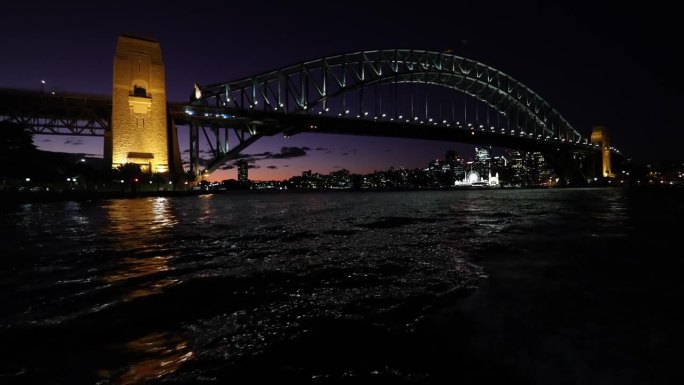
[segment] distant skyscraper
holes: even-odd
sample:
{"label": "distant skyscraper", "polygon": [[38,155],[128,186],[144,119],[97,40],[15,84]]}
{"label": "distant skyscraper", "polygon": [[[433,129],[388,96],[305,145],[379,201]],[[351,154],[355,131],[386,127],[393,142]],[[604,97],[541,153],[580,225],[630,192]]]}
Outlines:
{"label": "distant skyscraper", "polygon": [[428,169],[432,171],[442,171],[442,164],[439,159],[434,159],[436,160],[431,161],[428,166]]}
{"label": "distant skyscraper", "polygon": [[464,158],[455,151],[453,150],[447,150],[445,157],[446,166],[448,167],[446,171],[451,171],[455,177],[463,179],[465,170],[464,169]]}
{"label": "distant skyscraper", "polygon": [[540,152],[532,152],[534,165],[537,171],[537,177],[536,184],[546,185],[552,182],[555,178],[555,174],[546,161],[543,154]]}
{"label": "distant skyscraper", "polygon": [[485,148],[477,147],[475,148],[476,154],[476,161],[484,163],[488,163],[491,158],[491,149],[489,148]]}
{"label": "distant skyscraper", "polygon": [[490,170],[492,174],[494,174],[498,173],[502,175],[504,175],[508,168],[508,160],[503,156],[494,156],[491,161],[491,165]]}
{"label": "distant skyscraper", "polygon": [[528,178],[529,167],[526,167],[527,153],[519,150],[509,150],[509,154],[511,173],[512,173],[510,181],[512,185],[517,186],[525,186],[529,184],[529,176]]}
{"label": "distant skyscraper", "polygon": [[248,183],[249,182],[248,175],[248,162],[244,161],[245,160],[241,160],[237,162],[238,174],[238,182],[244,183]]}
{"label": "distant skyscraper", "polygon": [[487,176],[490,171],[491,163],[491,148],[486,148],[476,147],[475,150],[475,161],[472,165],[472,170],[477,172],[480,176],[481,175]]}
{"label": "distant skyscraper", "polygon": [[446,152],[445,161],[448,165],[452,166],[455,164],[457,155],[456,151],[452,150],[449,150]]}

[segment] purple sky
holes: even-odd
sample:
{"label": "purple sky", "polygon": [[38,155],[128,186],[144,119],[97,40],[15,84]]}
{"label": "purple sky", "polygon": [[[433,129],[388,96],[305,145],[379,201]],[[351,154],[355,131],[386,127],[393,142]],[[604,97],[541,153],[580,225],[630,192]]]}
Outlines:
{"label": "purple sky", "polygon": [[[549,101],[585,136],[594,124],[606,124],[610,130],[613,143],[637,161],[646,162],[682,157],[681,144],[684,139],[677,110],[684,100],[681,77],[677,75],[684,63],[677,53],[677,13],[653,2],[631,6],[618,2],[557,4],[545,2],[477,2],[434,2],[406,8],[393,1],[301,2],[210,2],[136,1],[106,2],[37,1],[4,3],[0,10],[0,88],[40,89],[40,80],[46,80],[48,91],[111,94],[112,64],[117,36],[123,34],[155,37],[161,44],[166,70],[168,98],[173,101],[185,101],[195,82],[205,84],[234,80],[313,58],[365,49],[410,48],[440,51],[451,48],[455,54],[482,61],[515,77]],[[263,139],[244,152],[251,153],[280,153],[283,147],[307,148],[304,156],[260,160],[250,174],[255,179],[283,178],[309,169],[326,173],[340,167],[361,173],[394,166],[423,167],[431,158],[442,157],[447,149],[455,148],[469,155],[470,147],[449,143],[393,139],[318,135],[308,134],[288,138],[276,137]],[[40,148],[101,154],[102,140],[48,136],[35,138]],[[235,169],[216,174],[212,179],[235,178]],[[187,148],[187,131],[180,129],[181,148]]]}

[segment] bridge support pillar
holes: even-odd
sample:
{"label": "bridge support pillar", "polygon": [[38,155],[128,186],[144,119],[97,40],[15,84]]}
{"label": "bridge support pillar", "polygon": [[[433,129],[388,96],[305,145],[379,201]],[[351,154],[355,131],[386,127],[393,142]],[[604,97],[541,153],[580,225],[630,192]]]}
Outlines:
{"label": "bridge support pillar", "polygon": [[110,161],[112,169],[124,163],[135,163],[140,165],[143,171],[151,173],[178,173],[180,156],[177,146],[173,142],[176,137],[173,124],[168,121],[165,88],[165,76],[159,43],[153,40],[127,36],[119,36],[114,62],[111,131],[105,134],[105,159]]}
{"label": "bridge support pillar", "polygon": [[612,170],[611,163],[611,156],[610,145],[606,126],[594,126],[591,136],[591,144],[599,144],[601,149],[601,171],[600,175],[604,177],[614,177]]}
{"label": "bridge support pillar", "polygon": [[194,176],[195,180],[199,179],[201,171],[200,167],[199,136],[199,126],[196,124],[190,124],[190,145],[189,149],[190,153],[190,173]]}
{"label": "bridge support pillar", "polygon": [[169,162],[170,172],[172,179],[176,179],[184,173],[183,171],[182,160],[180,156],[180,151],[178,139],[177,128],[169,110],[167,105],[167,121],[168,125],[167,129],[168,135]]}

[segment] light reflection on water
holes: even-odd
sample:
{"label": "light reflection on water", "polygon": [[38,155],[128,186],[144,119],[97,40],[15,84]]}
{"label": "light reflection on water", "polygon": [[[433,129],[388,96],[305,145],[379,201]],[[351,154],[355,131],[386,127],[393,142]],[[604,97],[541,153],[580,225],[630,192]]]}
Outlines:
{"label": "light reflection on water", "polygon": [[[161,294],[167,288],[179,283],[179,279],[169,277],[172,267],[170,263],[178,253],[168,247],[171,242],[172,230],[178,223],[168,198],[159,198],[128,200],[111,200],[105,207],[110,224],[103,231],[107,236],[117,240],[116,247],[122,256],[118,261],[119,267],[103,277],[105,282],[127,288],[121,297],[124,302],[133,301],[144,297]],[[107,369],[98,370],[100,375],[122,385],[137,384],[165,376],[177,370],[182,363],[190,359],[193,354],[189,349],[188,343],[179,336],[163,332],[156,332],[130,341],[121,348],[121,353],[131,356],[131,361],[126,369],[116,371],[113,377]]]}
{"label": "light reflection on water", "polygon": [[115,384],[128,385],[142,384],[168,375],[179,369],[180,365],[193,357],[193,352],[189,350],[188,343],[176,336],[165,333],[153,333],[137,339],[127,342],[122,351],[140,359],[130,363],[126,368],[117,371],[117,375],[108,370],[98,370],[98,376],[106,380],[112,380]]}
{"label": "light reflection on water", "polygon": [[[16,262],[1,272],[7,306],[1,329],[30,337],[34,326],[47,337],[33,342],[47,357],[28,359],[27,382],[48,382],[40,375],[70,364],[61,344],[51,347],[49,340],[67,334],[77,370],[56,383],[87,382],[84,372],[91,373],[103,384],[135,384],[159,381],[185,383],[207,370],[229,380],[241,363],[261,362],[271,369],[293,368],[334,382],[351,373],[378,373],[410,382],[411,374],[426,371],[401,362],[404,356],[419,362],[423,355],[413,335],[442,306],[451,306],[480,285],[489,274],[479,265],[493,257],[507,269],[498,279],[548,279],[539,269],[552,269],[560,256],[568,260],[605,256],[603,242],[634,242],[626,236],[635,229],[650,230],[635,220],[635,211],[622,190],[499,190],[389,193],[231,194],[181,198],[151,198],[90,202],[22,205],[2,218],[3,232],[21,241],[1,243]],[[536,292],[515,293],[515,285],[507,289],[518,303]],[[482,317],[492,324],[501,317],[496,312]],[[585,277],[585,267],[570,266],[569,272],[580,271]]]}
{"label": "light reflection on water", "polygon": [[[170,270],[168,263],[171,257],[167,257],[157,256],[159,257],[131,258],[125,258],[121,261],[122,269],[109,275],[103,277],[104,281],[108,283],[117,283],[124,281],[141,278],[148,276],[165,272]],[[137,287],[131,288],[131,291],[124,295],[124,301],[132,300],[141,297],[160,293],[164,288],[172,285],[178,283],[178,279],[169,279],[163,278],[154,281],[146,280]]]}
{"label": "light reflection on water", "polygon": [[123,297],[128,300],[157,293],[164,288],[179,281],[163,277],[163,273],[171,269],[169,262],[178,254],[173,250],[169,250],[167,245],[171,243],[171,233],[165,230],[173,229],[177,222],[168,199],[163,197],[149,199],[123,200],[111,200],[105,207],[109,220],[109,226],[102,231],[109,237],[116,240],[116,249],[121,252],[121,259],[118,260],[119,268],[107,275],[103,276],[104,281],[110,283],[132,280],[140,281],[140,278],[155,278],[143,280],[139,285],[130,285],[130,292]]}
{"label": "light reflection on water", "polygon": [[169,234],[166,230],[173,228],[178,222],[169,199],[164,197],[157,198],[122,200],[110,200],[103,206],[110,222],[102,232],[108,233],[119,242],[118,246],[124,250],[146,247],[145,242],[155,244],[168,238]]}

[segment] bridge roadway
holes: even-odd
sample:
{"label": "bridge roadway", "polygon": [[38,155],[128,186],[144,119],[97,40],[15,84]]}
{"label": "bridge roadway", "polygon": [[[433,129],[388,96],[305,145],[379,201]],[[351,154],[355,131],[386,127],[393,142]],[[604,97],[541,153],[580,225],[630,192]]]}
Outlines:
{"label": "bridge roadway", "polygon": [[[177,110],[173,114],[174,118],[183,114],[182,121],[190,123],[195,122],[208,127],[226,127],[227,120],[248,122],[257,127],[257,132],[264,137],[281,133],[287,136],[292,136],[299,133],[315,133],[349,135],[393,137],[400,138],[448,141],[462,143],[487,145],[531,151],[544,151],[562,149],[583,153],[597,152],[596,146],[582,142],[568,142],[551,138],[534,138],[524,135],[504,133],[500,130],[483,127],[449,126],[432,122],[421,123],[392,121],[388,118],[375,120],[308,114],[287,114],[255,110],[247,111],[183,105],[177,105],[173,108],[183,108],[182,112]],[[187,111],[192,111],[192,115],[188,116]],[[222,115],[230,115],[224,119]]]}
{"label": "bridge roadway", "polygon": [[[66,135],[104,136],[104,132],[110,129],[112,106],[111,96],[83,94],[54,94],[47,92],[12,89],[0,89],[0,120],[5,120],[25,125],[35,134]],[[177,125],[190,124],[182,103],[169,103],[169,109]]]}
{"label": "bridge roadway", "polygon": [[[239,128],[250,122],[257,128],[260,135],[267,136],[282,133],[289,136],[304,132],[351,135],[395,137],[460,142],[514,148],[524,150],[544,151],[560,147],[577,152],[597,152],[597,147],[583,143],[568,143],[550,138],[532,138],[525,136],[503,134],[499,131],[480,127],[460,128],[432,123],[421,124],[391,121],[387,119],[374,121],[363,119],[306,114],[288,114],[260,111],[240,111],[190,105],[186,103],[168,103],[169,111],[176,125],[199,124],[203,126],[221,128]],[[53,94],[45,92],[9,89],[0,89],[0,119],[24,124],[36,134],[104,136],[104,131],[109,129],[112,105],[111,97],[85,94]],[[231,117],[223,119],[224,114]]]}
{"label": "bridge roadway", "polygon": [[[232,129],[250,133],[252,141],[241,140],[241,144],[230,149],[229,153],[234,156],[260,137],[280,134],[291,136],[300,133],[316,133],[391,137],[434,140],[496,146],[531,151],[541,151],[547,154],[557,152],[581,154],[597,154],[601,149],[596,145],[566,141],[547,137],[533,137],[477,126],[459,128],[442,124],[391,121],[387,118],[378,120],[299,113],[284,114],[279,112],[258,110],[241,110],[209,107],[184,103],[168,103],[168,111],[176,125],[192,125],[213,129]],[[112,102],[110,97],[84,94],[58,94],[36,91],[0,89],[0,120],[7,120],[26,125],[36,134],[104,136],[110,126]],[[221,164],[217,163],[214,168],[210,166],[209,173]],[[207,135],[207,142],[212,142]]]}

